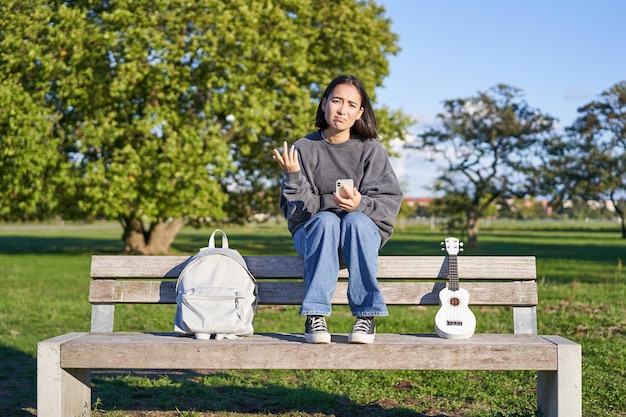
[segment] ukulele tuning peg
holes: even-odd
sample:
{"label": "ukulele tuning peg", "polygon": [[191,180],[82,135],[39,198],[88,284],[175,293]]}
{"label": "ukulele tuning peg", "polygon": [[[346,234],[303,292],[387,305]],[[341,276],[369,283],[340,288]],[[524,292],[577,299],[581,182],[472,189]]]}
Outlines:
{"label": "ukulele tuning peg", "polygon": [[464,250],[463,245],[464,247],[464,243],[463,242],[459,242],[459,251],[463,251]]}

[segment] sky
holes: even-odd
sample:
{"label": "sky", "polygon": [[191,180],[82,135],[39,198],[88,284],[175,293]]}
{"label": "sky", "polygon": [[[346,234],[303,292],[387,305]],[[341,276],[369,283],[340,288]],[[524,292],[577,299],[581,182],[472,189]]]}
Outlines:
{"label": "sky", "polygon": [[[403,111],[419,121],[409,132],[417,135],[420,129],[434,122],[445,100],[471,97],[501,83],[519,88],[529,106],[559,119],[559,129],[571,125],[577,116],[577,109],[593,100],[604,91],[620,81],[626,81],[626,0],[529,0],[521,1],[499,0],[377,0],[386,10],[386,16],[392,20],[391,30],[399,36],[400,54],[389,57],[390,73],[376,93],[376,104]],[[437,175],[437,165],[428,161],[416,151],[405,151],[402,158],[392,160],[407,197],[427,197],[433,194],[426,188]]]}

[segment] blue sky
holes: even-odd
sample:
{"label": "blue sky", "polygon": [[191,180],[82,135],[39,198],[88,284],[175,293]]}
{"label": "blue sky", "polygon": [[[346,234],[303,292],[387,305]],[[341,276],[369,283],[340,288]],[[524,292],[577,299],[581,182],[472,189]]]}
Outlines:
{"label": "blue sky", "polygon": [[[470,1],[376,0],[387,9],[386,15],[392,20],[392,31],[399,35],[402,52],[390,59],[390,74],[384,81],[384,87],[376,90],[377,103],[400,109],[418,119],[419,123],[411,130],[416,134],[419,128],[432,122],[441,110],[443,100],[470,97],[501,82],[521,89],[529,105],[560,120],[560,126],[569,126],[577,115],[577,108],[589,102],[617,82],[626,80],[626,0],[566,1],[538,1],[478,0]],[[424,186],[435,177],[436,167],[413,152],[407,152],[401,161],[393,161],[398,175],[405,185],[405,195],[415,197],[430,195]]]}

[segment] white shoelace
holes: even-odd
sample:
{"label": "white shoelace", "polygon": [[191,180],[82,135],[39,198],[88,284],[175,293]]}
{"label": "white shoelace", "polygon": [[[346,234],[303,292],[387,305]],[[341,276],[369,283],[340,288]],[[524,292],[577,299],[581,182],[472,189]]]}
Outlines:
{"label": "white shoelace", "polygon": [[358,318],[354,326],[352,331],[355,332],[362,332],[367,333],[370,331],[372,319],[370,318]]}
{"label": "white shoelace", "polygon": [[311,333],[322,332],[327,332],[327,327],[325,321],[323,317],[311,317],[311,324],[310,329]]}

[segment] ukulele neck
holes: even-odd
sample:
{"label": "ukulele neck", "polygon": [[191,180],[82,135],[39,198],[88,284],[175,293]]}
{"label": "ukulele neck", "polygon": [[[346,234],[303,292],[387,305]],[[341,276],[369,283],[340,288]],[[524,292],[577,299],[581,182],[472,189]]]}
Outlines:
{"label": "ukulele neck", "polygon": [[457,255],[449,255],[448,260],[448,289],[451,291],[458,291],[460,287],[459,286],[458,266],[457,263]]}

